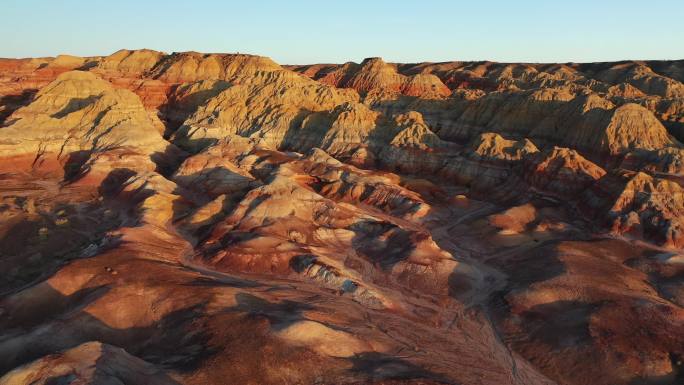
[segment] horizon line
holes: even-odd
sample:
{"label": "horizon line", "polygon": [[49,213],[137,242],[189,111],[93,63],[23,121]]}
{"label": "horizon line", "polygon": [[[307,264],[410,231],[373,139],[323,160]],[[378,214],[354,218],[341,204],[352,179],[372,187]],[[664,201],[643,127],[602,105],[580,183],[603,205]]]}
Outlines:
{"label": "horizon line", "polygon": [[1,60],[53,59],[62,56],[69,56],[83,58],[102,58],[110,56],[120,51],[140,51],[144,50],[157,52],[166,55],[189,53],[196,53],[206,55],[247,55],[267,58],[282,66],[328,65],[336,65],[348,63],[360,63],[368,59],[377,58],[381,59],[389,64],[419,64],[428,63],[435,64],[459,62],[466,63],[485,62],[503,64],[531,64],[535,65],[554,64],[584,64],[607,63],[634,62],[665,61],[671,62],[680,61],[684,61],[684,57],[680,58],[619,59],[607,59],[581,61],[567,60],[547,61],[521,60],[517,61],[485,59],[463,59],[441,60],[403,61],[386,60],[380,56],[369,56],[357,61],[350,60],[337,62],[331,61],[321,61],[293,63],[282,63],[270,56],[241,51],[225,52],[205,52],[189,50],[168,51],[149,48],[138,48],[134,49],[122,48],[108,54],[90,55],[82,55],[70,53],[59,53],[55,55],[17,56],[0,56]]}

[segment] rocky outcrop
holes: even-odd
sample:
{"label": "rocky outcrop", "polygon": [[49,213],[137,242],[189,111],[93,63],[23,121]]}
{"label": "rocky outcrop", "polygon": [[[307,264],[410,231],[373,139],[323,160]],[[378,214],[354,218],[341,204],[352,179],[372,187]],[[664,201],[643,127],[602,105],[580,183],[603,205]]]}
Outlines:
{"label": "rocky outcrop", "polygon": [[255,147],[248,140],[241,137],[233,136],[226,139],[187,159],[180,165],[173,178],[178,184],[196,191],[213,199],[225,194],[229,195],[241,192],[260,185],[256,178],[243,168],[239,166],[240,155]]}
{"label": "rocky outcrop", "polygon": [[483,159],[510,161],[518,161],[540,151],[530,140],[526,139],[519,141],[508,140],[495,133],[483,133],[470,144],[473,150],[473,155]]}
{"label": "rocky outcrop", "polygon": [[626,63],[623,65],[619,65],[600,72],[595,75],[597,79],[613,84],[621,82],[626,82],[638,89],[647,94],[670,98],[684,96],[684,85],[678,81],[658,74],[646,65],[638,63]]}
{"label": "rocky outcrop", "polygon": [[380,58],[367,58],[359,64],[353,63],[348,63],[338,68],[324,67],[297,67],[298,71],[319,81],[340,88],[352,88],[363,94],[375,90],[382,90],[398,92],[410,96],[425,98],[439,98],[448,97],[451,92],[436,75],[428,74],[419,74],[408,76],[398,73],[395,65],[386,63]]}
{"label": "rocky outcrop", "polygon": [[156,51],[144,49],[140,50],[127,50],[123,49],[116,52],[97,61],[94,71],[108,73],[120,77],[125,77],[129,76],[136,77],[141,77],[150,71],[166,54]]}
{"label": "rocky outcrop", "polygon": [[153,165],[153,157],[163,158],[169,153],[174,154],[174,147],[162,138],[163,125],[157,117],[147,112],[137,96],[129,91],[115,88],[109,83],[88,72],[74,71],[64,73],[40,91],[29,105],[19,109],[10,116],[12,123],[0,129],[0,152],[2,156],[22,159],[17,166],[30,169],[44,166],[51,169],[58,162],[64,169],[65,177],[79,174],[92,161],[103,154],[114,151],[121,157],[132,157],[131,166],[141,162]]}
{"label": "rocky outcrop", "polygon": [[682,247],[682,227],[681,218],[684,211],[684,200],[681,186],[674,182],[653,177],[641,172],[622,171],[616,174],[603,177],[597,184],[586,192],[581,200],[583,209],[591,211],[598,218],[606,218],[613,232],[620,234],[627,234],[637,237],[645,237],[650,238],[663,245],[678,248]]}
{"label": "rocky outcrop", "polygon": [[528,158],[525,173],[525,179],[534,188],[566,198],[573,198],[607,174],[603,169],[583,157],[575,151],[565,148],[554,147],[553,149],[540,153],[533,157]]}
{"label": "rocky outcrop", "polygon": [[216,79],[229,81],[238,78],[246,79],[259,75],[263,76],[270,72],[281,72],[282,68],[270,59],[266,57],[241,54],[204,54],[193,52],[175,53],[162,57],[150,71],[150,77],[166,82],[175,83],[191,82],[201,80]]}
{"label": "rocky outcrop", "polygon": [[268,73],[261,73],[222,91],[198,108],[175,133],[175,141],[189,148],[200,148],[207,143],[230,134],[245,136],[259,137],[276,147],[287,143],[294,130],[309,129],[320,115],[315,113],[331,110],[344,102],[355,102],[359,98],[354,91],[338,90],[282,70]]}
{"label": "rocky outcrop", "polygon": [[10,385],[30,383],[35,384],[52,384],[56,381],[84,384],[97,384],[114,383],[167,385],[178,384],[173,379],[155,366],[129,354],[123,349],[97,342],[88,342],[63,352],[47,356],[12,371],[0,378],[0,384]]}
{"label": "rocky outcrop", "polygon": [[450,140],[466,140],[487,131],[525,137],[541,144],[558,144],[579,150],[592,155],[607,156],[624,154],[633,149],[655,149],[672,143],[665,128],[652,113],[645,108],[634,104],[628,104],[618,107],[596,95],[574,95],[566,90],[558,89],[545,89],[534,92],[514,93],[493,93],[462,106],[464,112],[453,122],[444,124],[438,133],[442,138]]}

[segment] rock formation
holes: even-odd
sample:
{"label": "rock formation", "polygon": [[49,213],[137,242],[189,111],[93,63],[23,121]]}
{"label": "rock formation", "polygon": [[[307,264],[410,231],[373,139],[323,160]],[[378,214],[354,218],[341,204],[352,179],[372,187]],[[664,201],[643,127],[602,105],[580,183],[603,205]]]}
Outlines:
{"label": "rock formation", "polygon": [[549,64],[469,62],[399,64],[372,57],[358,63],[282,66],[265,57],[238,54],[166,53],[149,50],[122,50],[108,56],[0,59],[0,294],[0,384],[130,383],[134,384],[281,383],[362,384],[679,384],[684,376],[684,288],[681,250],[684,245],[684,146],[684,61]]}
{"label": "rock formation", "polygon": [[68,383],[95,384],[117,383],[136,384],[178,384],[154,366],[128,354],[123,349],[95,342],[89,342],[60,353],[47,356],[10,372],[0,379],[0,384],[9,385],[30,383],[37,384]]}

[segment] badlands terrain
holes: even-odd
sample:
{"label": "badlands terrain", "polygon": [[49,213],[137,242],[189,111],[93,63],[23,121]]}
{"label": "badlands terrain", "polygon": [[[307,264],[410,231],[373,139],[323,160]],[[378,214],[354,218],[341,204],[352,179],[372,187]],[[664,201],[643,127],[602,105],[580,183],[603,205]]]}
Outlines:
{"label": "badlands terrain", "polygon": [[684,61],[634,61],[582,64],[510,64],[487,62],[393,64],[374,57],[358,63],[282,66],[265,57],[235,54],[165,53],[148,50],[122,50],[105,57],[0,59],[0,385],[130,384],[298,384],[619,385],[684,383],[684,74]]}

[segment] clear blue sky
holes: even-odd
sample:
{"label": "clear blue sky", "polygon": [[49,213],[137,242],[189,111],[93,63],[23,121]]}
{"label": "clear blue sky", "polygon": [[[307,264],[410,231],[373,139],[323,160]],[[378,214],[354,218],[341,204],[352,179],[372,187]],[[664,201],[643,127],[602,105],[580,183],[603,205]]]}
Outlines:
{"label": "clear blue sky", "polygon": [[155,0],[2,0],[0,57],[52,56],[63,53],[85,56],[109,54],[121,48],[149,48],[167,52],[193,50],[203,52],[242,52],[269,56],[283,64],[358,61],[370,56],[380,56],[389,61],[404,62],[462,60],[530,61],[537,62],[598,61],[629,59],[684,59],[684,0],[607,0],[545,1],[369,0],[303,0],[191,1]]}

